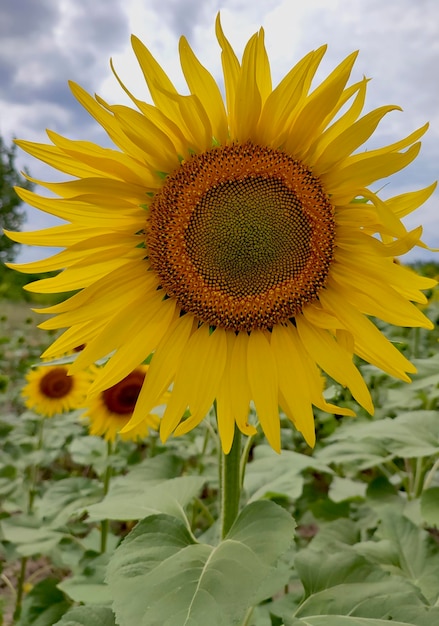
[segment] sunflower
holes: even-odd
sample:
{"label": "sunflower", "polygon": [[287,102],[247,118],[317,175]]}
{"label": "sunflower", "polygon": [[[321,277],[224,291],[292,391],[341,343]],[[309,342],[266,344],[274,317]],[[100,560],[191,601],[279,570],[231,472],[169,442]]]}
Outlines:
{"label": "sunflower", "polygon": [[160,425],[161,439],[186,432],[201,422],[215,402],[220,439],[225,454],[231,449],[235,425],[246,435],[256,430],[249,420],[249,407],[254,404],[260,425],[273,449],[280,450],[280,408],[312,447],[315,441],[313,407],[350,416],[354,411],[329,404],[323,396],[325,374],[350,390],[356,404],[373,413],[371,395],[354,361],[355,355],[406,382],[416,368],[379,332],[370,315],[399,326],[433,327],[414,303],[425,303],[423,291],[436,283],[392,261],[421,242],[421,226],[408,232],[400,219],[418,208],[431,194],[435,185],[384,200],[370,186],[400,170],[415,160],[426,125],[400,140],[381,148],[361,149],[385,115],[399,106],[383,106],[362,115],[368,79],[348,84],[357,53],[350,54],[316,87],[310,88],[326,47],[308,53],[273,89],[262,29],[248,41],[240,62],[217,21],[216,34],[220,45],[225,89],[225,102],[214,78],[195,56],[185,38],[180,38],[180,60],[190,94],[181,95],[145,46],[134,36],[131,42],[153,100],[151,105],[131,94],[113,69],[115,76],[137,109],[111,104],[71,83],[73,95],[107,132],[116,148],[69,140],[49,131],[50,145],[18,141],[24,150],[73,178],[61,183],[35,181],[59,197],[45,197],[23,189],[17,191],[24,202],[66,220],[65,224],[37,232],[9,234],[15,241],[42,246],[62,246],[66,249],[47,260],[18,267],[22,272],[62,271],[56,276],[33,283],[27,289],[41,293],[80,290],[66,301],[44,310],[56,316],[40,324],[44,329],[67,328],[44,355],[48,357],[83,343],[87,344],[70,369],[73,374],[110,355],[93,384],[92,393],[98,394],[119,382],[149,356],[152,362],[127,429],[141,422],[171,383],[173,390]]}
{"label": "sunflower", "polygon": [[26,383],[20,393],[25,400],[26,407],[45,417],[49,417],[76,409],[83,405],[91,380],[89,373],[85,372],[80,372],[70,375],[67,366],[59,365],[44,365],[31,370],[26,375]]}
{"label": "sunflower", "polygon": [[[103,436],[106,440],[114,442],[117,436],[124,440],[133,440],[145,438],[148,434],[150,427],[158,430],[159,418],[155,415],[150,413],[147,417],[127,432],[120,432],[127,424],[131,418],[135,408],[138,397],[144,382],[148,367],[141,365],[113,386],[100,392],[89,400],[87,410],[83,417],[89,420],[89,431],[91,435]],[[96,375],[99,368],[92,368]]]}

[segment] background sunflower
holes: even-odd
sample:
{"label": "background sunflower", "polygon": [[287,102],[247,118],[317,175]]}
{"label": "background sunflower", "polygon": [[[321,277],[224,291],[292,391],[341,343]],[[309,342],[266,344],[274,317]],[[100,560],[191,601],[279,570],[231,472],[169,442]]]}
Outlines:
{"label": "background sunflower", "polygon": [[139,366],[126,377],[111,387],[97,394],[89,400],[87,410],[83,417],[88,420],[90,435],[103,436],[105,440],[114,442],[117,436],[124,440],[131,440],[144,439],[148,434],[150,428],[158,429],[159,417],[151,413],[135,427],[127,432],[120,432],[129,421],[133,412],[148,369],[148,366]]}
{"label": "background sunflower", "polygon": [[68,374],[68,366],[58,365],[43,365],[29,371],[26,376],[26,383],[21,392],[22,396],[25,400],[25,404],[28,408],[45,417],[52,417],[57,414],[63,413],[82,407],[91,382],[90,375],[86,372],[79,372],[75,374]]}

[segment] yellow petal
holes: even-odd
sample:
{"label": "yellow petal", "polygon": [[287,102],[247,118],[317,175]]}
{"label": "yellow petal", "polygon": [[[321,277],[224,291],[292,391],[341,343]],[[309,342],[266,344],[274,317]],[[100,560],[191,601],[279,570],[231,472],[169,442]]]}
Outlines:
{"label": "yellow petal", "polygon": [[[174,318],[176,303],[170,299],[163,301],[159,309],[150,315],[138,314],[127,324],[129,333],[122,344],[104,366],[101,380],[102,390],[115,384],[125,377],[146,359],[156,347],[158,343],[167,332]],[[89,390],[94,394],[99,388],[99,384],[97,380],[95,386]]]}
{"label": "yellow petal", "polygon": [[[307,153],[307,160],[311,163],[317,163],[321,156],[328,147],[338,136],[352,125],[358,118],[364,106],[368,80],[364,77],[363,80],[353,85],[353,91],[352,96],[355,96],[353,101],[345,113],[339,117],[336,121],[323,131],[321,135],[314,142]],[[318,169],[313,169],[318,175]]]}
{"label": "yellow petal", "polygon": [[256,81],[262,101],[262,107],[272,91],[272,86],[270,65],[264,42],[264,31],[261,27],[256,42],[255,59]]}
{"label": "yellow petal", "polygon": [[163,335],[169,327],[173,317],[176,305],[174,299],[163,300],[163,293],[159,290],[151,293],[146,297],[143,293],[137,301],[129,302],[104,324],[98,335],[88,344],[76,360],[71,369],[72,373],[87,367],[99,359],[104,357],[115,349],[115,353],[100,371],[91,389],[91,393],[96,393],[118,382],[144,360],[155,348]]}
{"label": "yellow petal", "polygon": [[412,146],[404,153],[393,152],[374,154],[372,152],[366,152],[361,155],[361,159],[356,159],[355,162],[351,162],[352,157],[346,161],[348,165],[339,168],[335,167],[320,177],[325,187],[327,192],[331,197],[331,201],[335,204],[342,204],[356,196],[358,191],[371,183],[387,177],[399,171],[404,168],[415,159],[419,152],[420,148],[420,142]]}
{"label": "yellow petal", "polygon": [[313,446],[315,442],[314,419],[311,402],[311,396],[303,369],[303,365],[297,352],[295,344],[290,335],[294,332],[292,325],[275,325],[271,334],[271,347],[275,358],[279,380],[279,388],[282,401],[280,403],[284,411],[295,426],[304,436],[308,444]]}
{"label": "yellow petal", "polygon": [[169,387],[185,356],[187,344],[194,328],[195,320],[192,315],[183,315],[175,320],[167,332],[160,341],[153,355],[146,379],[138,398],[136,406],[130,421],[126,426],[127,430],[134,427],[144,419],[144,415],[150,412],[152,408],[158,405],[163,394]]}
{"label": "yellow petal", "polygon": [[175,101],[169,98],[169,94],[177,94],[176,89],[166,74],[143,43],[137,37],[132,36],[131,40],[132,46],[155,105],[159,109],[171,120],[178,126],[181,126],[181,119],[178,108]]}
{"label": "yellow petal", "polygon": [[324,54],[326,46],[320,48],[308,54],[295,66],[286,75],[267,98],[264,104],[258,126],[257,138],[262,144],[275,145],[282,145],[291,121],[296,112],[296,108],[304,95],[308,92],[311,81]]}
{"label": "yellow petal", "polygon": [[88,322],[86,323],[72,326],[53,342],[49,348],[42,353],[41,357],[44,359],[54,359],[58,358],[62,355],[73,352],[77,348],[87,343],[95,336],[97,329]]}
{"label": "yellow petal", "polygon": [[211,123],[213,135],[220,143],[224,143],[227,139],[228,135],[228,128],[225,110],[223,100],[220,91],[216,82],[212,76],[196,57],[189,45],[185,37],[180,38],[180,55],[183,72],[192,95],[196,95],[207,114]]}
{"label": "yellow petal", "polygon": [[437,186],[436,182],[431,185],[418,191],[409,192],[387,199],[386,203],[391,211],[399,218],[404,217],[412,212],[424,203],[431,195],[435,190]]}
{"label": "yellow petal", "polygon": [[350,268],[345,268],[333,263],[331,278],[338,283],[337,291],[363,313],[378,317],[391,324],[401,326],[420,327],[432,329],[433,324],[418,308],[404,298],[395,290],[386,283],[373,277],[365,272],[360,274],[355,272]]}
{"label": "yellow petal", "polygon": [[[373,414],[373,405],[369,391],[360,373],[355,366],[352,361],[349,354],[345,351],[327,331],[314,327],[307,322],[303,315],[299,315],[296,319],[298,333],[302,343],[306,350],[319,366],[330,376],[344,386],[348,387],[354,397],[369,413]],[[340,298],[339,307],[342,308],[344,304]],[[333,315],[334,311],[325,306]],[[321,294],[326,291],[322,290]]]}
{"label": "yellow petal", "polygon": [[108,148],[103,148],[91,142],[83,141],[75,141],[67,139],[51,131],[47,131],[49,137],[55,145],[73,160],[88,165],[101,174],[121,180],[125,180],[131,183],[140,184],[154,180],[153,174],[147,166],[127,154]]}
{"label": "yellow petal", "polygon": [[248,379],[247,364],[247,357],[249,338],[247,332],[238,332],[235,338],[228,366],[228,376],[227,380],[229,388],[230,400],[233,409],[236,422],[240,430],[246,434],[249,427],[248,421],[249,409],[249,405],[251,398],[251,392]]}
{"label": "yellow petal", "polygon": [[236,97],[234,106],[235,118],[232,123],[233,125],[233,139],[238,139],[241,143],[253,138],[260,114],[261,110],[262,100],[259,90],[256,77],[256,63],[257,43],[258,37],[256,33],[249,41],[246,46],[243,57],[241,70],[236,89]]}
{"label": "yellow petal", "polygon": [[107,111],[89,94],[81,87],[72,81],[69,81],[70,88],[73,94],[78,101],[96,120],[106,131],[113,142],[123,151],[133,155],[142,160],[142,153],[132,141],[125,135],[120,127],[117,123],[113,115]]}
{"label": "yellow petal", "polygon": [[236,137],[236,130],[233,125],[235,117],[235,96],[240,73],[240,64],[230,44],[224,35],[220,21],[220,17],[218,13],[215,26],[217,39],[222,49],[222,55],[221,55],[225,87],[227,108],[229,120],[229,125],[231,126],[232,134]]}
{"label": "yellow petal", "polygon": [[276,361],[268,340],[263,331],[257,330],[251,332],[248,340],[247,363],[248,380],[260,423],[269,442],[275,451],[280,452],[280,428],[278,404],[278,375]]}
{"label": "yellow petal", "polygon": [[171,396],[161,422],[160,433],[162,440],[166,440],[179,423],[187,406],[195,416],[202,418],[207,414],[216,396],[225,366],[227,353],[227,344],[225,331],[218,328],[211,333],[208,325],[203,325],[194,332],[187,344],[187,353],[182,367],[177,371]]}
{"label": "yellow petal", "polygon": [[322,126],[327,122],[328,116],[334,109],[341,96],[352,69],[354,63],[358,53],[356,52],[348,56],[315,90],[308,98],[301,111],[296,118],[285,143],[285,149],[296,157],[301,157],[309,147],[318,133],[322,130]]}
{"label": "yellow petal", "polygon": [[337,136],[326,148],[313,165],[313,171],[319,176],[326,171],[349,156],[364,143],[372,135],[379,123],[386,114],[393,110],[402,110],[400,107],[392,105],[381,107],[372,111],[356,122],[352,124]]}
{"label": "yellow petal", "polygon": [[411,382],[406,372],[415,373],[416,369],[382,334],[375,325],[333,289],[329,289],[321,291],[320,298],[323,306],[342,321],[345,326],[353,334],[355,341],[355,351],[360,357],[392,375],[405,381]]}
{"label": "yellow petal", "polygon": [[38,159],[67,174],[84,178],[101,174],[100,170],[87,164],[74,160],[57,147],[47,144],[43,144],[20,140],[15,140],[15,143],[24,151]]}
{"label": "yellow petal", "polygon": [[152,122],[143,115],[135,111],[128,107],[120,105],[116,105],[111,107],[111,109],[117,121],[124,132],[134,145],[138,147],[142,160],[147,161],[151,168],[157,171],[171,172],[178,167],[179,163],[177,152],[174,145],[165,132],[160,129]]}

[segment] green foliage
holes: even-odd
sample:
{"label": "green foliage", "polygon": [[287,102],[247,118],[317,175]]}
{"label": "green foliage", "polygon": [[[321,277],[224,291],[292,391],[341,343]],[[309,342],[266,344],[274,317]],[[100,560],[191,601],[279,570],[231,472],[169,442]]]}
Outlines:
{"label": "green foliage", "polygon": [[[282,577],[276,576],[278,559],[288,550],[293,538],[294,523],[288,513],[271,502],[255,502],[244,508],[225,540],[214,546],[197,542],[184,522],[167,515],[152,515],[141,522],[118,549],[110,563],[108,578],[117,619],[121,626],[144,623],[160,626],[192,624],[202,624],[208,615],[210,626],[230,626],[241,623],[249,606],[264,600],[267,594],[277,592],[288,579],[288,571],[282,568]],[[273,576],[279,587],[272,588]]]}
{"label": "green foliage", "polygon": [[63,616],[61,620],[53,626],[117,626],[114,617],[112,610],[106,607],[100,607],[80,606],[71,609]]}
{"label": "green foliage", "polygon": [[30,591],[25,600],[19,626],[48,626],[54,623],[70,608],[71,604],[61,591],[57,587],[59,580],[52,578],[46,578],[40,582]]}
{"label": "green foliage", "polygon": [[[360,362],[360,367],[374,397],[377,412],[373,419],[362,411],[353,419],[316,413],[318,444],[311,452],[284,419],[282,426],[283,452],[278,456],[262,438],[253,440],[245,473],[240,515],[226,537],[221,541],[218,496],[218,443],[211,415],[195,430],[162,446],[154,435],[142,443],[120,442],[110,452],[105,441],[89,435],[78,411],[44,421],[43,436],[39,439],[41,418],[24,408],[19,395],[25,371],[51,338],[46,333],[34,338],[24,316],[21,325],[11,325],[19,316],[11,310],[3,321],[0,361],[7,382],[0,396],[0,559],[3,565],[0,594],[4,596],[4,626],[171,626],[234,626],[431,626],[439,622],[439,442],[438,412],[439,390],[438,331],[395,329],[382,325],[383,330],[416,365],[418,370],[410,386],[395,380]],[[25,589],[20,618],[11,620],[21,570]],[[352,402],[345,390],[333,384],[327,395],[339,402]],[[436,322],[439,318],[438,298],[434,293],[427,314]],[[104,478],[110,465],[113,474],[109,488],[105,489]],[[103,549],[102,533],[108,533]]]}

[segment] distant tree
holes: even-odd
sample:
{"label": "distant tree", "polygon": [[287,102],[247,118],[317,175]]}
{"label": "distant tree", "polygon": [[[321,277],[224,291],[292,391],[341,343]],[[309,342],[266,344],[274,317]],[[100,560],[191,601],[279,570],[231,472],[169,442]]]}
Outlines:
{"label": "distant tree", "polygon": [[0,260],[2,263],[14,260],[17,250],[18,245],[12,241],[3,234],[3,229],[10,230],[18,230],[24,221],[25,217],[25,212],[22,207],[22,201],[17,195],[14,190],[14,186],[18,185],[25,188],[30,189],[34,186],[29,182],[15,168],[16,147],[13,143],[9,148],[0,136]]}

